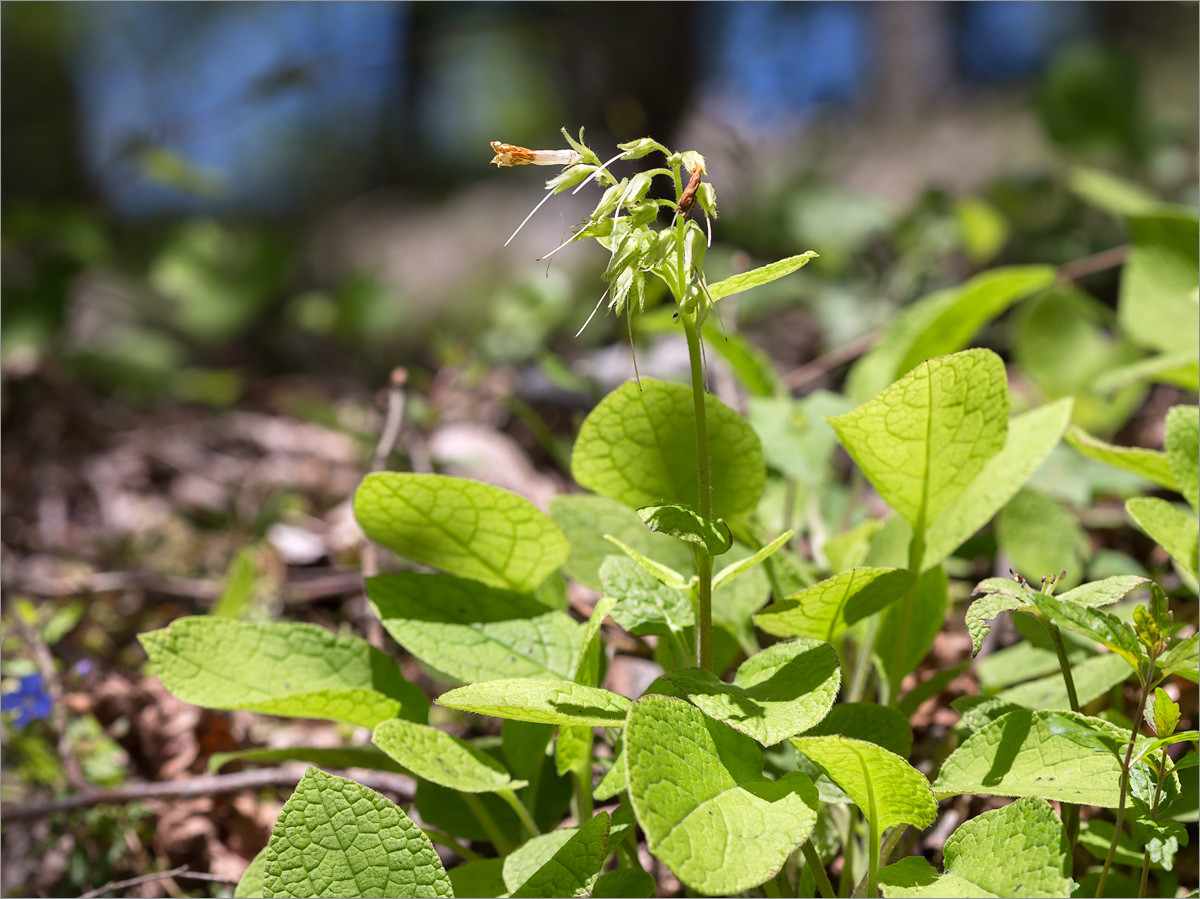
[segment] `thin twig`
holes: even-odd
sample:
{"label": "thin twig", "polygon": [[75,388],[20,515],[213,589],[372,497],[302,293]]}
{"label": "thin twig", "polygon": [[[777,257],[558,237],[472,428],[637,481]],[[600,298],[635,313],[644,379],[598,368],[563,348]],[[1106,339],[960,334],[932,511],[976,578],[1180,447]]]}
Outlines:
{"label": "thin twig", "polygon": [[[169,782],[135,784],[115,789],[78,793],[45,802],[18,806],[7,804],[0,806],[0,818],[6,823],[39,819],[58,813],[105,804],[120,804],[151,799],[169,800],[226,794],[244,790],[272,787],[294,787],[305,769],[298,764],[219,775],[206,775]],[[389,772],[363,771],[355,773],[354,779],[368,788],[397,795],[404,802],[411,801],[416,791],[412,778]]]}
{"label": "thin twig", "polygon": [[[405,398],[404,386],[407,380],[407,370],[403,367],[396,367],[391,374],[385,423],[372,459],[372,472],[379,472],[386,469],[387,460],[399,437],[404,418]],[[371,611],[368,597],[363,592],[358,599],[358,619],[363,622],[368,642],[379,649],[384,646],[384,634],[381,622]],[[361,554],[362,577],[367,578],[373,577],[380,572],[376,545],[367,539]]]}
{"label": "thin twig", "polygon": [[120,881],[111,881],[103,886],[80,895],[80,899],[98,899],[106,893],[121,889],[125,889],[139,885],[169,878],[178,878],[235,884],[238,882],[224,876],[202,872],[192,872],[186,864],[177,868],[166,871],[149,874]]}
{"label": "thin twig", "polygon": [[875,330],[828,352],[806,364],[784,375],[783,382],[788,388],[795,390],[831,370],[856,358],[869,349],[879,335],[879,331]]}
{"label": "thin twig", "polygon": [[1086,276],[1120,266],[1126,261],[1129,249],[1129,245],[1120,245],[1084,258],[1067,263],[1059,267],[1056,282],[1061,283],[1074,281]]}

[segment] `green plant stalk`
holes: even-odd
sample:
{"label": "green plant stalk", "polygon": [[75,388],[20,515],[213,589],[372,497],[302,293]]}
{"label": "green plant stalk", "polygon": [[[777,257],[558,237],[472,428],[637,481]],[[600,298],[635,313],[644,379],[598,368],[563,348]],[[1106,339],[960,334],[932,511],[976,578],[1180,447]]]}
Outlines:
{"label": "green plant stalk", "polygon": [[[712,520],[711,472],[705,402],[703,368],[699,338],[693,314],[681,312],[689,353],[698,457],[699,515],[706,520]],[[695,553],[697,566],[699,606],[696,627],[697,662],[701,669],[712,671],[712,557],[705,547],[697,547]]]}
{"label": "green plant stalk", "polygon": [[622,861],[621,867],[625,867],[645,871],[637,852],[635,836],[637,828],[631,828],[625,839],[618,843],[616,849]]}
{"label": "green plant stalk", "polygon": [[[582,824],[590,820],[593,816],[593,805],[590,787],[590,781],[585,787],[584,780],[579,771],[571,770],[571,776],[573,791],[573,802],[576,819]],[[586,771],[591,769],[591,755],[589,751]]]}
{"label": "green plant stalk", "polygon": [[[1162,750],[1162,756],[1159,766],[1154,799],[1152,805],[1150,818],[1152,823],[1156,822],[1162,791],[1163,780],[1169,758],[1165,745]],[[1150,863],[1150,854],[1148,849],[1144,849],[1138,896],[1141,899],[1146,896]]]}
{"label": "green plant stalk", "polygon": [[482,803],[474,794],[464,792],[460,794],[468,807],[482,826],[499,855],[505,856],[511,853],[515,848],[511,841],[503,834]]}
{"label": "green plant stalk", "polygon": [[806,864],[813,876],[821,896],[825,899],[835,899],[836,893],[811,839],[803,841],[800,847],[805,859]]}
{"label": "green plant stalk", "polygon": [[873,648],[880,625],[880,612],[871,616],[866,626],[866,634],[861,644],[856,646],[854,662],[854,668],[847,694],[846,702],[857,702],[861,701],[866,688],[868,678],[870,673]]}
{"label": "green plant stalk", "polygon": [[[877,881],[880,856],[880,842],[881,836],[877,816],[873,814],[866,817],[869,831],[867,848],[868,854],[868,871],[866,876],[858,885],[852,895],[855,897],[878,896]],[[868,781],[868,790],[870,790],[870,781]]]}
{"label": "green plant stalk", "polygon": [[421,829],[431,841],[445,846],[453,851],[466,861],[480,861],[482,857],[444,832],[433,828],[425,827]]}
{"label": "green plant stalk", "polygon": [[[1147,685],[1139,670],[1139,678],[1141,685],[1139,704],[1135,714],[1132,718],[1133,722],[1130,740],[1122,765],[1118,806],[1115,819],[1114,832],[1107,856],[1099,877],[1096,898],[1102,897],[1108,874],[1114,860],[1122,830],[1129,783],[1130,766],[1147,698]],[[1153,662],[1151,662],[1151,671],[1153,671]]]}
{"label": "green plant stalk", "polygon": [[[1043,624],[1055,649],[1066,688],[1071,709],[1078,714],[1081,710],[1070,664],[1060,629],[1035,609],[1034,614]],[[1062,819],[1066,832],[1069,846],[1073,849],[1078,841],[1080,818],[1080,807],[1075,804],[1063,803],[1061,807]]]}
{"label": "green plant stalk", "polygon": [[[511,806],[532,838],[541,835],[540,830],[524,805],[513,790],[499,790],[496,794]],[[586,823],[586,819],[580,823]]]}

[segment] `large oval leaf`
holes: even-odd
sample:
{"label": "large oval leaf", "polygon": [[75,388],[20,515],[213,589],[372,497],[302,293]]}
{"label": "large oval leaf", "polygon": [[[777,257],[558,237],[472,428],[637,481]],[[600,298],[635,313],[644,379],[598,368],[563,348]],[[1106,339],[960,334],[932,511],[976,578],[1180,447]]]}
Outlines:
{"label": "large oval leaf", "polygon": [[820,722],[832,707],[840,687],[841,673],[836,652],[828,643],[815,640],[798,640],[787,643],[779,643],[750,657],[739,668],[733,684],[726,684],[710,672],[699,669],[686,669],[669,673],[665,678],[687,695],[688,699],[707,714],[766,746],[771,746]]}
{"label": "large oval leaf", "polygon": [[514,780],[499,761],[466,742],[434,727],[393,719],[376,726],[371,741],[414,775],[444,787],[468,793],[480,793],[516,789],[527,785],[525,781]]}
{"label": "large oval leaf", "polygon": [[530,597],[467,580],[441,575],[405,573],[379,576],[367,580],[366,588],[374,610],[390,634],[418,659],[452,679],[466,683],[515,676],[553,676],[566,679],[574,676],[580,648],[580,625],[562,610],[550,609]]}
{"label": "large oval leaf", "polygon": [[397,715],[417,721],[427,721],[428,701],[420,689],[405,680],[396,664],[387,655],[357,637],[336,635],[314,625],[295,623],[254,623],[209,616],[179,618],[166,628],[142,634],[139,638],[166,688],[183,701],[210,708],[248,710],[283,716],[339,720],[369,727]]}
{"label": "large oval leaf", "polygon": [[763,883],[779,871],[789,855],[813,830],[819,800],[814,785],[804,776],[793,772],[771,783],[761,775],[762,754],[753,741],[707,716],[683,700],[650,694],[633,703],[628,720],[623,753],[632,805],[652,851],[684,884],[706,895],[733,895]]}
{"label": "large oval leaf", "polygon": [[916,577],[906,569],[880,568],[854,568],[836,575],[771,605],[754,616],[755,624],[769,633],[782,637],[795,636],[831,640],[856,621],[878,611],[902,597],[915,583]]}
{"label": "large oval leaf", "polygon": [[453,690],[439,697],[438,704],[446,707],[513,720],[556,725],[584,725],[592,727],[623,727],[630,703],[630,699],[607,690],[566,681],[537,678],[495,680],[477,683]]}
{"label": "large oval leaf", "polygon": [[429,838],[400,808],[382,796],[357,783],[309,767],[280,812],[267,847],[262,867],[262,897],[453,897],[450,880]]}
{"label": "large oval leaf", "polygon": [[[629,381],[608,395],[586,418],[580,430],[572,457],[572,472],[579,485],[637,508],[661,502],[678,503],[699,509],[694,407],[690,387],[646,378],[639,384]],[[766,476],[761,445],[755,432],[741,417],[715,397],[706,394],[705,400],[712,473],[712,517],[743,520],[756,508]]]}
{"label": "large oval leaf", "polygon": [[355,517],[369,538],[411,560],[451,574],[519,592],[531,592],[568,558],[568,541],[553,521],[524,498],[500,488],[472,480],[431,474],[380,472],[367,475],[354,496]]}

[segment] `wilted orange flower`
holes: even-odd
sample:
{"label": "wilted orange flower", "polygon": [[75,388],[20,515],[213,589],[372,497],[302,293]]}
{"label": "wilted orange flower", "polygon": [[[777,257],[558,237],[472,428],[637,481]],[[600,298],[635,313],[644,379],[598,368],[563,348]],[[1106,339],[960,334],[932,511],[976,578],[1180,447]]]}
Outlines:
{"label": "wilted orange flower", "polygon": [[526,148],[497,141],[492,141],[491,146],[495,154],[492,163],[500,167],[507,167],[532,164],[539,165],[568,166],[580,160],[580,154],[571,149],[559,150],[531,150]]}

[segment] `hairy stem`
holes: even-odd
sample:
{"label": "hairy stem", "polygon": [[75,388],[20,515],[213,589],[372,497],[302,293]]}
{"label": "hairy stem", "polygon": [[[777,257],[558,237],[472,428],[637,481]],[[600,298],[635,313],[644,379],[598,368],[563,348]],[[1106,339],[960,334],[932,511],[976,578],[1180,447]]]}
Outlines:
{"label": "hairy stem", "polygon": [[805,859],[805,863],[812,874],[821,896],[825,899],[835,899],[836,893],[832,884],[816,850],[812,843],[811,839],[804,841],[800,847]]}
{"label": "hairy stem", "polygon": [[461,793],[463,800],[480,824],[499,855],[504,856],[510,854],[515,847],[499,828],[477,796],[470,793]]}
{"label": "hairy stem", "polygon": [[[711,470],[706,413],[703,368],[699,336],[693,314],[682,312],[680,316],[683,322],[689,353],[698,459],[699,515],[706,520],[712,520]],[[697,661],[700,668],[712,671],[712,557],[705,547],[697,547],[695,551],[699,584],[699,605],[696,629]]]}

